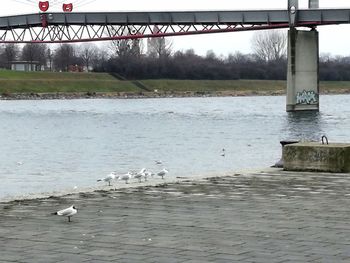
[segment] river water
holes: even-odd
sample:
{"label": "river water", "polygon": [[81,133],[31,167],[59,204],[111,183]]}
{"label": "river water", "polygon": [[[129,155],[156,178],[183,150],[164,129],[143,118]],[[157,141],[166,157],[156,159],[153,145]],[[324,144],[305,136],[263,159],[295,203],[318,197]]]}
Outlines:
{"label": "river water", "polygon": [[[156,172],[162,168],[155,164],[155,160],[162,160],[163,164],[169,171],[169,177],[183,176],[188,177],[202,175],[223,174],[244,169],[267,167],[275,163],[281,155],[280,140],[287,139],[310,140],[319,140],[325,133],[331,142],[349,142],[350,134],[350,107],[348,107],[349,95],[321,96],[321,113],[285,113],[285,97],[245,97],[199,98],[123,99],[10,101],[0,101],[0,119],[1,123],[0,136],[0,200],[5,200],[24,195],[67,190],[95,186],[97,179],[105,176],[113,170],[123,174],[130,170],[139,170],[144,167]],[[220,155],[225,148],[225,157]]]}

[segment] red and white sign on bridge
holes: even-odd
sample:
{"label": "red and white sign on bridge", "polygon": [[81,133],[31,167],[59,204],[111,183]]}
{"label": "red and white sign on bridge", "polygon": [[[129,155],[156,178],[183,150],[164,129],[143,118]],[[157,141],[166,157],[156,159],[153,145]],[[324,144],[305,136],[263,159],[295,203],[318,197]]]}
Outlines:
{"label": "red and white sign on bridge", "polygon": [[[50,1],[39,1],[39,8],[41,12],[45,12],[49,10],[50,5]],[[73,10],[73,4],[71,3],[62,3],[62,8],[63,12],[72,12]]]}
{"label": "red and white sign on bridge", "polygon": [[62,10],[64,12],[72,12],[74,8],[81,7],[96,1],[97,0],[15,0],[16,2],[21,3],[26,5],[30,5],[34,7],[38,7],[40,12],[44,12],[55,11],[58,9]]}

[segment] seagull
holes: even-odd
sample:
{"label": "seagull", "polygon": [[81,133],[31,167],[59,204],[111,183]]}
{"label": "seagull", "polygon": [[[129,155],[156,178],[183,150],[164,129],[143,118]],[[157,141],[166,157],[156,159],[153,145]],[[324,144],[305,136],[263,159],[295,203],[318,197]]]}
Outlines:
{"label": "seagull", "polygon": [[164,177],[168,172],[168,170],[164,168],[163,169],[163,170],[157,173],[157,175],[162,177],[163,180],[164,178]]}
{"label": "seagull", "polygon": [[151,176],[153,177],[154,174],[151,172],[147,171],[146,170],[144,174],[145,180],[146,181],[148,181],[148,177]]}
{"label": "seagull", "polygon": [[145,172],[146,174],[146,168],[143,168],[139,171],[141,172],[136,173],[133,177],[139,180],[139,183],[141,183],[142,179],[142,177],[145,177],[145,181],[147,180],[146,176]]}
{"label": "seagull", "polygon": [[77,214],[77,209],[73,204],[71,207],[58,211],[54,213],[53,214],[53,215],[66,216],[68,217],[68,222],[72,222],[70,221],[70,217],[76,214]]}
{"label": "seagull", "polygon": [[223,147],[221,156],[224,157],[225,157],[225,149]]}
{"label": "seagull", "polygon": [[156,165],[162,165],[162,161],[161,160],[157,160],[155,161]]}
{"label": "seagull", "polygon": [[116,179],[116,174],[117,176],[116,172],[112,172],[104,178],[96,180],[98,181],[96,182],[105,181],[103,182],[108,182],[109,186],[111,186],[111,181]]}
{"label": "seagull", "polygon": [[127,183],[125,184],[128,184],[130,179],[132,178],[132,174],[129,172],[126,174],[122,175],[118,177],[119,180],[123,180]]}

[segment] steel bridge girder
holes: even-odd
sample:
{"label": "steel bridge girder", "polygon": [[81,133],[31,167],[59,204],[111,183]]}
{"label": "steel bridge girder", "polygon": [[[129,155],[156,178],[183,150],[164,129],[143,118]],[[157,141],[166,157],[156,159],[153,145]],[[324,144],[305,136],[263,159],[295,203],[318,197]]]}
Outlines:
{"label": "steel bridge girder", "polygon": [[[0,43],[50,43],[77,42],[157,37],[197,34],[217,33],[280,28],[286,28],[291,25],[288,10],[249,10],[251,11],[226,11],[172,12],[134,12],[102,13],[56,13],[34,14],[5,17],[0,17]],[[295,26],[313,27],[319,25],[350,23],[350,9],[312,9],[310,10],[298,10],[298,18]]]}

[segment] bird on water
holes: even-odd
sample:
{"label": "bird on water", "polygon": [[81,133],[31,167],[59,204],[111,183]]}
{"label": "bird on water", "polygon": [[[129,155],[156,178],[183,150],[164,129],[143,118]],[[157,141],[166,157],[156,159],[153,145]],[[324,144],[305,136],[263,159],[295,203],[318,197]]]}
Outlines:
{"label": "bird on water", "polygon": [[224,157],[225,157],[226,153],[226,151],[224,147],[222,150],[221,156]]}

